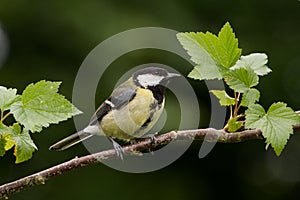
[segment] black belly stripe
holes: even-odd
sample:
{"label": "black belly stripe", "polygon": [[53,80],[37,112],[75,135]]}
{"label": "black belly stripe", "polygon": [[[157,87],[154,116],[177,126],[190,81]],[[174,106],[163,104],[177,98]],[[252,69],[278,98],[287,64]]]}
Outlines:
{"label": "black belly stripe", "polygon": [[153,114],[152,114],[144,123],[141,127],[141,129],[146,128],[148,125],[152,120]]}
{"label": "black belly stripe", "polygon": [[144,129],[147,128],[148,124],[152,121],[153,116],[153,112],[151,112],[149,117],[137,131],[135,131],[133,135],[136,135],[137,134]]}
{"label": "black belly stripe", "polygon": [[151,112],[149,117],[144,123],[138,131],[135,132],[137,133],[143,129],[147,128],[149,124],[150,123],[152,122],[154,113],[155,112],[160,109],[161,105],[156,103],[154,103],[150,106],[150,110],[153,112]]}

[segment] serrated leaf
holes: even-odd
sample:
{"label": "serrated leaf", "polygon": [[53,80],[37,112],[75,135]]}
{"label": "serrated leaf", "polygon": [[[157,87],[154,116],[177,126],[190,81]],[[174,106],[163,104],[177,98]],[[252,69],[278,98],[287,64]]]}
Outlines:
{"label": "serrated leaf", "polygon": [[232,89],[236,92],[238,92],[243,93],[247,91],[252,87],[256,86],[258,84],[259,80],[258,76],[254,71],[253,69],[249,68],[241,68],[237,69],[231,70],[227,72],[225,80],[226,82],[229,86]]}
{"label": "serrated leaf", "polygon": [[179,41],[183,47],[191,57],[192,61],[198,65],[194,68],[194,69],[189,75],[190,78],[203,80],[206,79],[221,79],[222,77],[218,70],[218,68],[215,62],[206,50],[201,45],[201,37],[199,37],[199,33],[189,32],[191,33],[179,33],[178,32],[177,37]]}
{"label": "serrated leaf", "polygon": [[227,94],[225,90],[213,90],[209,91],[212,92],[219,100],[220,105],[224,106],[235,105],[235,99],[231,97]]}
{"label": "serrated leaf", "polygon": [[232,133],[233,132],[235,132],[241,128],[243,124],[241,121],[237,121],[237,119],[235,118],[230,118],[228,122],[228,131]]}
{"label": "serrated leaf", "polygon": [[1,137],[5,140],[6,140],[5,146],[4,147],[6,151],[10,149],[14,146],[14,142],[11,139],[12,129],[8,127],[2,123],[0,121],[0,137]]}
{"label": "serrated leaf", "polygon": [[228,22],[222,27],[222,28],[218,35],[219,44],[221,48],[222,49],[218,52],[219,56],[220,62],[225,68],[229,68],[235,64],[240,57],[241,55],[241,49],[238,48],[238,39],[236,38],[232,28]]}
{"label": "serrated leaf", "polygon": [[202,80],[207,80],[216,79],[221,79],[221,77],[220,73],[216,67],[210,67],[202,65],[198,65],[194,67],[194,68],[188,75],[189,78],[197,79]]}
{"label": "serrated leaf", "polygon": [[196,38],[197,36],[197,40],[200,45],[205,51],[209,53],[209,54],[217,64],[217,66],[222,66],[227,69],[234,65],[239,58],[241,54],[241,49],[238,48],[238,41],[229,23],[227,22],[222,28],[217,36],[209,32],[203,33],[197,33]]}
{"label": "serrated leaf", "polygon": [[52,123],[58,123],[69,118],[74,115],[80,114],[81,112],[67,100],[66,101],[65,97],[57,93],[60,83],[60,82],[41,81],[37,83],[28,85],[23,92],[20,101],[15,102],[11,106],[11,111],[17,121],[24,125],[25,129],[34,132],[40,132],[43,127],[48,127]]}
{"label": "serrated leaf", "polygon": [[248,90],[244,93],[243,94],[241,102],[241,106],[247,107],[252,104],[256,103],[259,99],[260,97],[260,93],[257,89],[253,88],[252,88]]}
{"label": "serrated leaf", "polygon": [[270,143],[277,156],[279,156],[284,148],[290,136],[293,132],[293,125],[298,124],[299,122],[299,116],[291,108],[287,107],[285,103],[279,102],[271,105],[266,113],[264,109],[261,105],[257,104],[253,104],[249,106],[245,113],[246,113],[246,125],[245,123],[246,128],[257,128],[261,130],[263,135],[266,140],[266,149]]}
{"label": "serrated leaf", "polygon": [[31,138],[28,132],[26,132],[22,131],[21,126],[17,123],[13,124],[13,126],[8,127],[2,123],[0,123],[0,157],[2,153],[10,149],[14,146],[14,154],[16,158],[16,163],[24,162],[32,157],[32,154],[37,148]]}
{"label": "serrated leaf", "polygon": [[262,76],[267,74],[271,72],[272,70],[268,67],[266,65],[268,61],[268,58],[266,54],[262,53],[252,53],[252,54],[245,56],[241,56],[241,57],[237,62],[231,69],[245,68],[249,67],[249,68],[253,69],[256,74]]}
{"label": "serrated leaf", "polygon": [[213,59],[218,65],[221,65],[219,53],[220,49],[218,37],[215,35],[207,31],[206,33],[201,32],[197,33],[197,38],[200,45]]}
{"label": "serrated leaf", "polygon": [[15,123],[11,128],[12,130],[11,134],[11,138],[14,142],[15,143],[14,152],[16,159],[15,164],[20,163],[25,161],[31,158],[34,151],[38,149],[32,140],[28,132],[25,132],[21,130],[21,126],[19,124]]}
{"label": "serrated leaf", "polygon": [[13,89],[11,88],[7,89],[6,87],[0,86],[0,110],[3,111],[8,110],[10,105],[13,103],[18,96],[17,93],[17,89]]}
{"label": "serrated leaf", "polygon": [[12,140],[11,135],[12,134],[4,134],[3,136],[6,141],[5,150],[7,151],[12,148],[15,144],[16,143]]}
{"label": "serrated leaf", "polygon": [[238,48],[238,41],[229,23],[226,23],[222,28],[217,36],[209,32],[204,33],[200,32],[194,33],[195,32],[185,33],[178,33],[177,37],[179,41],[183,47],[191,57],[191,60],[197,64],[197,65],[194,69],[189,75],[190,78],[199,79],[201,80],[206,79],[214,79],[216,78],[221,79],[224,74],[230,67],[234,65],[239,58],[241,54],[241,49]]}
{"label": "serrated leaf", "polygon": [[54,94],[58,92],[59,87],[61,83],[60,81],[55,82],[42,80],[40,82],[34,83],[29,84],[25,89],[22,94],[22,101],[26,103],[27,103],[30,101],[32,101],[32,97],[37,96],[41,96]]}

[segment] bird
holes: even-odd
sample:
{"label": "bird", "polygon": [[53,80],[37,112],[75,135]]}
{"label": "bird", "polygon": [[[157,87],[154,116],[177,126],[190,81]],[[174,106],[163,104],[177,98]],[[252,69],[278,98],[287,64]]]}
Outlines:
{"label": "bird", "polygon": [[109,97],[100,105],[91,118],[90,122],[85,128],[59,141],[51,146],[49,150],[61,151],[69,148],[70,147],[95,135],[99,135],[106,136],[112,143],[117,155],[123,159],[123,148],[114,140],[131,141],[135,138],[139,138],[146,134],[155,124],[158,120],[164,108],[165,100],[165,92],[170,80],[181,75],[177,73],[169,73],[166,69],[159,67],[145,67],[134,72],[129,79],[124,82],[114,89]]}

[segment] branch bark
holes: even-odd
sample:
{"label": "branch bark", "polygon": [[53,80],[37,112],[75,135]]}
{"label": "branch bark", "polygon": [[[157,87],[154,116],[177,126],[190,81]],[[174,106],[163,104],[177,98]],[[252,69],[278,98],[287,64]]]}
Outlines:
{"label": "branch bark", "polygon": [[[160,135],[156,137],[157,141],[155,143],[149,138],[128,146],[123,147],[125,153],[130,152],[142,151],[147,150],[153,150],[159,147],[161,147],[169,143],[174,140],[204,140],[210,142],[231,143],[235,143],[258,139],[263,139],[261,131],[257,129],[253,130],[248,130],[232,133],[228,133],[223,130],[218,130],[211,128],[204,129],[188,130],[176,131],[178,132],[173,131]],[[86,166],[91,164],[100,162],[107,159],[113,159],[118,158],[114,149],[110,149],[97,153],[81,157],[75,158],[69,161],[63,163],[28,176],[12,182],[0,186],[0,198],[4,198],[7,199],[9,195],[26,189],[32,186],[44,184],[50,178],[61,175],[69,171]],[[295,125],[293,130],[300,130],[300,125]]]}

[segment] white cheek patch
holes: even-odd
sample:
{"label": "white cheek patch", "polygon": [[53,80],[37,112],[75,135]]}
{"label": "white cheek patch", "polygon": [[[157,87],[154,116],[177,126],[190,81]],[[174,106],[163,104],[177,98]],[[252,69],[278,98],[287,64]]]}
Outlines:
{"label": "white cheek patch", "polygon": [[138,75],[137,79],[141,86],[145,87],[149,86],[153,86],[157,85],[161,82],[164,77],[163,76],[159,76],[151,74],[141,74],[143,75]]}

